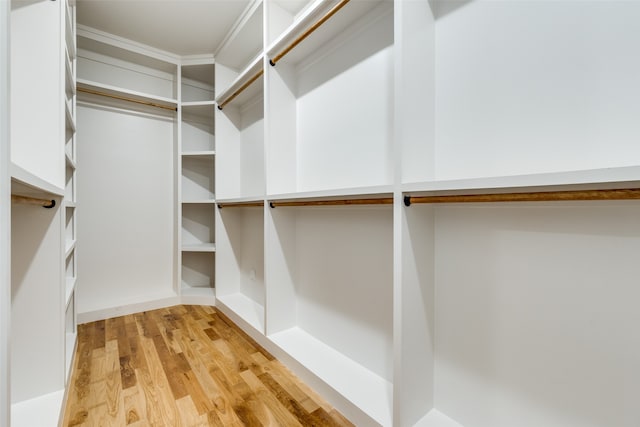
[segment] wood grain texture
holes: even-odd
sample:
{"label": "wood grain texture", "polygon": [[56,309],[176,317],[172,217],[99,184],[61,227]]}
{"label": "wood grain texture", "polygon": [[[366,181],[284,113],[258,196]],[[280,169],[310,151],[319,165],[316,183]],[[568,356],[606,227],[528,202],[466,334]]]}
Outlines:
{"label": "wood grain texture", "polygon": [[227,426],[353,426],[348,421],[222,314],[207,306],[177,306],[85,324],[78,327],[78,343],[63,420],[63,427],[88,426],[172,427]]}

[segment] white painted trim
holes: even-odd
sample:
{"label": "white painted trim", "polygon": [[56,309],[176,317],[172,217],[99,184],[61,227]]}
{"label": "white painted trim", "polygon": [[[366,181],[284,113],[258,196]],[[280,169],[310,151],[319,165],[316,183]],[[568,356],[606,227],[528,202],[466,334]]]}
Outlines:
{"label": "white painted trim", "polygon": [[197,55],[186,55],[181,57],[181,66],[200,65],[212,65],[215,63],[214,54],[199,54]]}
{"label": "white painted trim", "polygon": [[65,389],[57,391],[28,400],[16,403],[12,405],[11,410],[13,414],[13,419],[11,427],[56,427],[59,423],[59,418],[62,413],[62,404],[64,399]]}
{"label": "white painted trim", "polygon": [[181,59],[178,55],[162,50],[137,42],[89,27],[81,24],[77,24],[77,37],[83,37],[107,44],[144,55],[153,58],[180,66]]}
{"label": "white painted trim", "polygon": [[152,310],[168,307],[181,304],[181,300],[179,296],[175,295],[170,297],[157,299],[135,303],[114,307],[85,312],[77,314],[77,323],[82,324],[105,319]]}
{"label": "white painted trim", "polygon": [[216,49],[214,53],[214,57],[216,57],[225,49],[229,46],[243,29],[246,24],[256,11],[263,3],[263,0],[253,0],[245,9],[236,21],[232,26],[230,30],[220,44]]}

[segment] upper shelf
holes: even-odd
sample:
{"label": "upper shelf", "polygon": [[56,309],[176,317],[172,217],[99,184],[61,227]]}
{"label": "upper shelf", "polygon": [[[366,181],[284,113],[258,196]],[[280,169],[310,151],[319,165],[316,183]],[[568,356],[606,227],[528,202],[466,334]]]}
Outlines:
{"label": "upper shelf", "polygon": [[196,116],[208,118],[213,120],[215,108],[215,101],[195,101],[193,102],[181,102],[182,110],[183,114]]}
{"label": "upper shelf", "polygon": [[351,199],[381,199],[393,197],[393,185],[385,185],[383,186],[360,187],[337,189],[318,191],[309,191],[292,193],[276,194],[271,194],[267,196],[270,201],[288,202],[307,201],[325,201]]}
{"label": "upper shelf", "polygon": [[636,166],[571,171],[522,175],[504,176],[450,180],[437,180],[403,184],[402,191],[414,195],[459,194],[463,192],[467,194],[488,194],[496,192],[506,192],[583,190],[616,189],[636,187],[640,185],[640,167]]}
{"label": "upper shelf", "polygon": [[[354,0],[344,2],[334,1],[327,2],[319,0],[315,2],[307,8],[303,10],[298,18],[278,37],[267,47],[267,55],[270,60],[276,57],[291,46],[299,37],[312,30],[307,37],[289,51],[282,59],[291,64],[298,64],[310,57],[311,54],[319,52],[324,48],[331,48],[331,40],[341,33],[348,29],[355,29],[354,23],[364,18],[369,13],[373,11],[372,19],[380,14],[373,12],[380,7],[381,12],[388,9],[392,10],[393,4],[385,0],[358,1]],[[334,7],[339,9],[326,20],[327,14],[331,14]],[[320,23],[324,18],[326,22]]]}
{"label": "upper shelf", "polygon": [[170,110],[177,110],[177,100],[139,92],[96,82],[83,79],[77,79],[77,91],[93,94],[105,94],[108,96],[116,99],[127,100],[147,105],[154,106]]}
{"label": "upper shelf", "polygon": [[64,188],[55,186],[44,180],[36,176],[17,165],[11,162],[11,172],[12,186],[11,190],[12,194],[30,197],[47,198],[53,196],[63,196],[65,192]]}
{"label": "upper shelf", "polygon": [[167,52],[156,50],[107,33],[77,24],[77,48],[81,49],[108,57],[118,59],[129,63],[138,64],[145,67],[166,73],[175,74],[177,67],[180,62],[180,58]]}
{"label": "upper shelf", "polygon": [[216,62],[234,70],[239,71],[245,68],[261,51],[263,47],[263,0],[255,0],[246,8],[244,12],[236,22],[216,54]]}
{"label": "upper shelf", "polygon": [[231,84],[231,85],[216,97],[216,102],[221,109],[228,105],[242,106],[259,96],[263,93],[264,83],[261,77],[264,71],[263,60],[264,56],[260,55],[253,60],[237,77]]}

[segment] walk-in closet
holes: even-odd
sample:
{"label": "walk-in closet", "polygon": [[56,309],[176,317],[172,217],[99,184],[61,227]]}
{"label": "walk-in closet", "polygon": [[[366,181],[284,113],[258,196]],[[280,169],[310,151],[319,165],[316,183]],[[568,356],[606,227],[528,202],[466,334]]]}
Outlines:
{"label": "walk-in closet", "polygon": [[[255,356],[261,364],[273,356],[353,425],[396,427],[640,427],[640,310],[636,264],[640,248],[640,70],[640,2],[617,0],[576,1],[554,0],[250,0],[172,1],[13,0],[0,5],[0,427],[44,427],[60,425],[78,359],[79,326],[126,316],[128,324],[109,323],[113,341],[94,351],[113,351],[119,331],[150,335],[139,319],[170,327],[188,313],[200,336],[214,340],[214,322],[231,322],[267,356]],[[184,341],[200,358],[224,354],[222,345],[200,346]],[[161,326],[167,354],[190,360]],[[250,384],[257,384],[250,367],[242,365]]]}

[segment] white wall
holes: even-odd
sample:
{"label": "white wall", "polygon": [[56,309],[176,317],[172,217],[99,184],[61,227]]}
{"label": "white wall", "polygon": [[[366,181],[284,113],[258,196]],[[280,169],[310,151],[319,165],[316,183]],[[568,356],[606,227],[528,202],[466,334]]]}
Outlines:
{"label": "white wall", "polygon": [[263,209],[257,208],[251,208],[242,212],[243,217],[241,243],[239,248],[240,284],[240,292],[262,305],[264,305],[265,301],[264,265],[264,216]]}
{"label": "white wall", "polygon": [[637,255],[640,250],[640,206],[637,202],[563,203],[541,205],[461,206],[442,207],[436,210],[435,272],[436,276],[435,303],[435,403],[437,408],[463,425],[471,427],[594,427],[598,426],[635,427],[640,421],[637,409],[637,398],[640,394],[640,336],[637,330],[640,319],[637,302],[640,298],[640,289],[637,285]]}
{"label": "white wall", "polygon": [[63,294],[63,287],[59,285],[63,276],[61,263],[63,242],[62,228],[63,218],[61,200],[57,197],[55,209],[46,209],[30,205],[16,204],[12,206],[11,257],[11,400],[17,402],[30,399],[62,389],[64,385],[64,336],[63,323],[61,318]]}
{"label": "white wall", "polygon": [[78,312],[82,313],[173,296],[175,219],[174,214],[174,118],[79,103],[77,110],[78,172]]}
{"label": "white wall", "polygon": [[393,211],[389,208],[353,207],[333,208],[315,207],[297,210],[296,236],[297,304],[298,325],[309,333],[387,380],[392,380],[392,306],[393,230],[392,225]]}
{"label": "white wall", "polygon": [[64,188],[64,146],[57,143],[63,134],[64,113],[60,83],[62,79],[62,69],[60,12],[63,2],[42,1],[38,2],[13,1],[11,15],[11,68],[12,72],[11,89],[12,94],[11,101],[11,160],[27,171],[60,188]]}
{"label": "white wall", "polygon": [[441,179],[505,175],[635,165],[640,162],[640,121],[636,120],[640,113],[640,56],[629,53],[640,51],[640,2],[579,2],[545,1],[511,2],[473,1],[454,3],[452,11],[438,10],[436,26],[436,178]]}
{"label": "white wall", "polygon": [[9,345],[10,318],[11,308],[11,274],[10,251],[11,229],[10,192],[10,173],[9,169],[10,149],[9,85],[10,77],[9,50],[10,24],[9,13],[9,2],[0,2],[0,201],[0,242],[0,379],[0,426],[8,426],[10,422],[10,404]]}
{"label": "white wall", "polygon": [[307,67],[302,64],[297,83],[297,115],[296,119],[297,139],[297,163],[298,191],[304,191],[390,184],[393,180],[392,157],[393,124],[393,14],[387,14],[375,25],[370,25],[336,49],[320,59]]}

